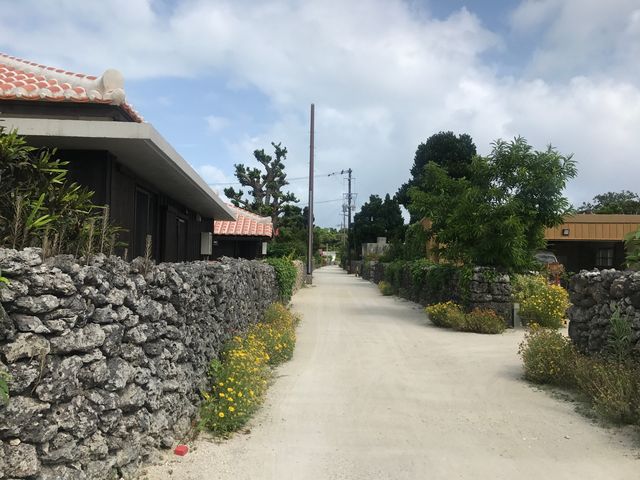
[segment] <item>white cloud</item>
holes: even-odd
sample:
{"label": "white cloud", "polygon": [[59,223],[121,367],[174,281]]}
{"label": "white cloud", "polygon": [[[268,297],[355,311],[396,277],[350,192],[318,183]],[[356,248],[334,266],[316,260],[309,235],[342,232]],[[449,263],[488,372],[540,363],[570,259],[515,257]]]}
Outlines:
{"label": "white cloud", "polygon": [[636,0],[524,0],[515,10],[511,17],[511,25],[515,31],[524,34],[534,32],[538,37],[539,43],[529,63],[529,74],[540,76],[553,80],[563,79],[568,80],[575,75],[590,75],[598,77],[613,77],[623,79],[636,79],[640,71],[637,60],[640,49],[640,3]]}
{"label": "white cloud", "polygon": [[524,0],[510,15],[511,24],[513,28],[522,33],[528,33],[546,24],[561,7],[561,0]]}
{"label": "white cloud", "polygon": [[215,165],[205,164],[197,167],[196,169],[198,173],[205,181],[217,194],[222,196],[224,188],[233,184],[237,180],[234,178],[229,176]]}
{"label": "white cloud", "polygon": [[230,121],[225,117],[213,115],[210,115],[205,118],[208,128],[212,132],[217,133],[224,129],[230,125]]}
{"label": "white cloud", "polygon": [[[416,145],[440,130],[471,133],[481,153],[488,152],[491,140],[523,134],[539,149],[552,142],[564,153],[574,152],[579,165],[579,177],[568,190],[577,203],[605,190],[636,189],[640,168],[635,163],[640,137],[635,133],[640,122],[640,19],[637,0],[523,0],[511,17],[513,31],[532,44],[523,77],[502,77],[485,59],[485,54],[510,46],[495,33],[488,30],[474,13],[464,8],[444,20],[421,15],[401,0],[363,0],[355,3],[335,0],[280,0],[268,2],[191,0],[180,2],[168,17],[160,16],[151,1],[62,2],[57,9],[42,10],[35,0],[16,3],[0,20],[0,49],[16,48],[15,38],[21,38],[19,50],[9,52],[42,62],[95,74],[111,66],[121,69],[127,79],[163,76],[223,77],[232,88],[255,88],[267,97],[276,120],[256,133],[256,124],[251,122],[251,133],[241,132],[225,118],[213,115],[206,119],[210,127],[229,148],[215,156],[228,155],[228,163],[250,163],[255,148],[271,151],[270,141],[283,142],[289,149],[287,169],[290,179],[308,174],[308,110],[310,102],[316,102],[316,171],[319,175],[352,167],[360,205],[372,193],[393,193],[408,177]],[[339,198],[344,190],[339,177],[318,177],[316,199]],[[198,169],[212,183],[233,182],[233,175],[210,164]],[[339,204],[318,205],[318,220],[332,226],[339,222]],[[306,200],[307,188],[305,181],[291,181],[291,190]],[[199,92],[172,90],[173,108],[180,108],[180,96]],[[75,45],[71,54],[58,45]],[[32,18],[35,25],[26,25],[20,18]]]}

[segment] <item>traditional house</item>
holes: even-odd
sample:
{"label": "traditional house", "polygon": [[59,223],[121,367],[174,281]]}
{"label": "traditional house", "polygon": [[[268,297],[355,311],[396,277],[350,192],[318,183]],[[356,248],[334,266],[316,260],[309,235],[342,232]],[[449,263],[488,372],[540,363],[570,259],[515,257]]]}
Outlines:
{"label": "traditional house", "polygon": [[568,272],[577,272],[582,269],[605,268],[623,268],[625,258],[624,247],[624,239],[627,234],[637,231],[640,227],[640,215],[577,214],[566,218],[564,223],[558,227],[547,229],[544,236],[547,241],[547,248],[555,254],[558,260]]}
{"label": "traditional house", "polygon": [[94,203],[110,206],[111,221],[126,230],[120,239],[128,245],[129,257],[144,255],[146,245],[151,245],[153,257],[161,261],[178,261],[199,259],[210,253],[211,225],[214,220],[235,220],[234,214],[194,170],[149,123],[144,122],[141,116],[126,102],[122,75],[117,70],[108,70],[98,77],[75,73],[0,54],[0,126],[18,131],[34,147],[57,147],[59,158],[69,161],[69,177],[94,191]]}
{"label": "traditional house", "polygon": [[214,242],[213,257],[218,258],[225,256],[239,258],[253,259],[265,256],[267,252],[267,245],[273,236],[273,225],[270,217],[263,217],[231,205],[226,205],[237,216],[235,221],[215,220],[213,224]]}

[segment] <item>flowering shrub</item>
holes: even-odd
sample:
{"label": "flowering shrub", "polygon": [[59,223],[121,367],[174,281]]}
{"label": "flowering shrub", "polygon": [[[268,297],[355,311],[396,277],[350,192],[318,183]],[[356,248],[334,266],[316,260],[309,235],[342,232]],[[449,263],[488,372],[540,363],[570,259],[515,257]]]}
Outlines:
{"label": "flowering shrub", "polygon": [[504,319],[491,309],[486,309],[476,308],[470,314],[465,314],[461,307],[453,302],[449,301],[448,302],[440,303],[426,307],[426,311],[433,324],[437,326],[463,331],[490,334],[502,333],[506,327]]}
{"label": "flowering shrub", "polygon": [[263,321],[252,326],[244,336],[235,336],[229,341],[219,359],[215,359],[210,363],[209,376],[212,381],[212,387],[207,391],[202,393],[201,417],[200,426],[208,429],[217,435],[226,436],[242,427],[263,402],[271,372],[269,366],[279,364],[291,358],[295,344],[295,327],[300,320],[281,304],[274,304],[267,310]]}
{"label": "flowering shrub", "polygon": [[563,321],[565,317],[566,311],[570,305],[567,291],[559,285],[549,285],[544,277],[540,276],[529,276],[519,275],[514,282],[514,297],[520,304],[520,315],[527,323],[531,324],[535,323],[543,327],[554,328],[559,328],[563,325]]}
{"label": "flowering shrub", "polygon": [[493,310],[489,309],[476,308],[466,315],[464,329],[466,331],[488,334],[495,334],[502,333],[506,328],[505,320]]}
{"label": "flowering shrub", "polygon": [[393,295],[393,288],[391,284],[385,281],[381,281],[378,283],[378,287],[382,295],[386,296]]}
{"label": "flowering shrub", "polygon": [[272,305],[266,310],[264,321],[255,325],[250,328],[250,333],[252,333],[264,344],[269,357],[269,364],[275,366],[291,359],[293,355],[296,339],[296,327],[300,319],[296,316],[282,304],[277,303]]}
{"label": "flowering shrub", "polygon": [[425,310],[433,324],[440,327],[451,328],[458,330],[463,330],[465,326],[466,321],[464,312],[460,306],[449,300],[448,302],[440,303],[428,306]]}
{"label": "flowering shrub", "polygon": [[581,391],[591,400],[594,410],[599,416],[618,423],[640,423],[640,367],[635,362],[621,362],[604,358],[579,356],[574,373],[576,386]]}
{"label": "flowering shrub", "polygon": [[534,325],[526,335],[524,340],[520,346],[519,353],[523,359],[525,378],[535,383],[556,385],[575,388],[589,400],[596,414],[603,418],[619,423],[640,424],[640,365],[633,359],[629,358],[619,362],[615,357],[587,356],[577,352],[569,339],[554,329],[546,329]]}
{"label": "flowering shrub", "polygon": [[542,328],[534,324],[525,335],[524,341],[520,344],[519,353],[524,363],[524,377],[533,382],[543,384],[570,385],[574,383],[573,375],[577,354],[569,338],[555,330]]}

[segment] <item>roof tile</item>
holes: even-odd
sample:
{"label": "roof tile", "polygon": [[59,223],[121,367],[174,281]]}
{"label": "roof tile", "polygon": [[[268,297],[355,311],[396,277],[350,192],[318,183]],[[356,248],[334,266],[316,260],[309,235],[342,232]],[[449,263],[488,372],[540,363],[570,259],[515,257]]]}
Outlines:
{"label": "roof tile", "polygon": [[[125,101],[124,84],[121,74],[114,70],[108,70],[100,77],[71,72],[61,69],[43,65],[0,53],[0,100],[25,100],[55,102],[93,103],[117,105],[129,114],[135,122],[143,122],[142,117]],[[109,88],[105,88],[104,75],[109,75]]]}
{"label": "roof tile", "polygon": [[232,205],[228,205],[231,210],[236,214],[236,221],[214,221],[214,235],[227,236],[250,236],[267,237],[271,238],[273,235],[273,225],[270,217],[263,217],[253,213]]}

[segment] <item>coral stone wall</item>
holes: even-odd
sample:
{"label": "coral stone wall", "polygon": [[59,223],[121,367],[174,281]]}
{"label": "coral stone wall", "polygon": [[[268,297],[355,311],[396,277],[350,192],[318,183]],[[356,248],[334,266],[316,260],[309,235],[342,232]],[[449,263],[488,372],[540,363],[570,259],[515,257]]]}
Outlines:
{"label": "coral stone wall", "polygon": [[569,294],[572,305],[569,310],[569,334],[573,342],[580,351],[587,353],[600,353],[606,347],[609,334],[610,317],[616,307],[621,315],[629,319],[633,330],[631,341],[635,344],[635,348],[640,352],[640,272],[609,270],[582,271],[571,278],[569,288]]}
{"label": "coral stone wall", "polygon": [[[450,300],[464,304],[468,309],[479,308],[488,308],[494,310],[504,318],[508,325],[513,326],[512,310],[513,312],[512,289],[509,276],[487,267],[475,267],[466,287],[457,274],[437,285],[430,285],[427,280],[423,284],[415,285],[410,268],[407,264],[399,273],[398,284],[398,295],[423,305],[429,305]],[[385,272],[389,265],[381,262],[372,261],[361,263],[360,272],[362,278],[378,283],[385,278]]]}
{"label": "coral stone wall", "polygon": [[208,362],[218,354],[221,346],[232,334],[259,320],[265,308],[277,298],[276,277],[273,268],[261,262],[227,259],[217,262],[197,262],[146,267],[141,258],[129,263],[115,257],[96,256],[88,265],[81,265],[70,256],[60,256],[41,262],[39,249],[20,251],[0,249],[0,271],[11,283],[0,288],[0,368],[11,373],[9,404],[0,408],[0,478],[59,479],[100,479],[130,477],[155,447],[169,447],[190,429],[199,405],[199,389],[205,387]]}
{"label": "coral stone wall", "polygon": [[296,280],[293,289],[293,294],[299,290],[304,287],[305,283],[306,273],[305,263],[300,260],[294,260],[293,263],[296,270]]}

